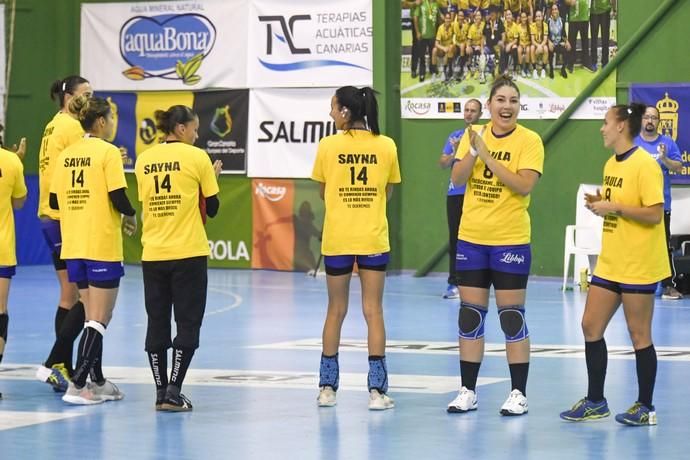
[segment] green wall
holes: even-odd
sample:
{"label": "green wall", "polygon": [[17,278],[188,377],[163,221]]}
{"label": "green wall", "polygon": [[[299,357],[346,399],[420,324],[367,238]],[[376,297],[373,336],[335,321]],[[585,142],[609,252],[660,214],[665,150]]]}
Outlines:
{"label": "green wall", "polygon": [[[396,0],[373,0],[374,16],[374,86],[380,93],[380,109],[384,131],[398,142],[403,181],[389,206],[393,255],[392,267],[408,270],[416,270],[446,240],[445,195],[448,172],[439,170],[436,162],[447,134],[458,126],[456,122],[445,120],[400,120],[399,92],[400,44],[400,2]],[[79,71],[79,15],[81,3],[98,3],[75,0],[17,0],[14,52],[8,107],[6,140],[9,144],[22,135],[29,139],[29,151],[25,162],[27,174],[36,174],[38,145],[43,127],[56,108],[48,96],[50,83],[54,80]],[[533,228],[534,260],[533,270],[536,274],[558,275],[562,269],[563,233],[565,225],[573,223],[575,212],[574,194],[580,182],[599,182],[602,167],[607,155],[601,144],[598,121],[571,121],[548,143],[544,175],[533,194],[531,209]],[[674,82],[690,80],[690,62],[685,48],[677,45],[677,38],[690,22],[690,1],[677,0],[672,10],[618,69],[619,100],[627,100],[627,84],[633,82]],[[626,43],[659,3],[647,0],[619,0],[618,42]],[[525,126],[543,133],[552,121],[525,121]],[[442,259],[434,269],[438,271],[446,271],[447,261]]]}

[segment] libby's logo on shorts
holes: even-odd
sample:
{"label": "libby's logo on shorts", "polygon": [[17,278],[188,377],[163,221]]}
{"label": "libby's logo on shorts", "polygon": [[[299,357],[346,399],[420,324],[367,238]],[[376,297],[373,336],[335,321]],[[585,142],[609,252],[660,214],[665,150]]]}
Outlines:
{"label": "libby's logo on shorts", "polygon": [[508,264],[516,263],[519,264],[523,264],[525,260],[525,256],[516,254],[509,252],[504,252],[503,255],[502,259],[500,259],[500,262]]}

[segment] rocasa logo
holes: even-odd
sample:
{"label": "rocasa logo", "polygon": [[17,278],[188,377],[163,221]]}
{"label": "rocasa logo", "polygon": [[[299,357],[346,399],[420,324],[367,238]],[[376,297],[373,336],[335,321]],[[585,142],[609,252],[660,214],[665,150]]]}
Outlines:
{"label": "rocasa logo", "polygon": [[282,200],[285,195],[287,191],[287,188],[282,186],[267,186],[260,182],[257,186],[255,190],[255,194],[267,199],[270,201],[275,202]]}
{"label": "rocasa logo", "polygon": [[250,259],[249,253],[246,245],[244,241],[240,241],[233,245],[233,241],[222,241],[224,240],[216,241],[208,240],[210,252],[210,260],[228,260],[232,261],[243,260],[249,261]]}
{"label": "rocasa logo", "polygon": [[416,102],[411,100],[407,100],[406,108],[408,111],[418,115],[423,115],[427,114],[430,110],[432,105],[430,102]]}
{"label": "rocasa logo", "polygon": [[124,23],[120,30],[120,53],[130,67],[123,72],[124,76],[132,80],[143,80],[149,78],[161,78],[169,80],[180,80],[187,85],[196,85],[203,78],[197,74],[205,57],[210,53],[216,41],[216,27],[207,17],[192,13],[178,15],[136,16]]}

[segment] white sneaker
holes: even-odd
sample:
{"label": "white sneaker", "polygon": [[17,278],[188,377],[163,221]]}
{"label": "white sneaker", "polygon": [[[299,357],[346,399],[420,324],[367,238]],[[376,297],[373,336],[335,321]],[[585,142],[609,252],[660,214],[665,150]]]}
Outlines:
{"label": "white sneaker", "polygon": [[528,406],[527,399],[520,390],[515,389],[512,390],[507,399],[501,408],[500,413],[506,416],[517,416],[525,414],[528,412]]}
{"label": "white sneaker", "polygon": [[113,401],[122,400],[124,397],[124,393],[121,392],[117,386],[108,380],[106,380],[104,384],[100,386],[94,383],[91,388],[94,395],[100,398],[105,401]]}
{"label": "white sneaker", "polygon": [[93,391],[93,384],[89,382],[82,388],[78,389],[73,382],[69,382],[68,389],[62,398],[65,402],[78,405],[90,405],[103,403],[105,400],[100,397],[95,395]]}
{"label": "white sneaker", "polygon": [[371,389],[369,396],[369,402],[368,406],[369,410],[384,410],[393,408],[395,405],[394,400],[387,395],[382,393],[375,389]]}
{"label": "white sneaker", "polygon": [[449,403],[447,408],[447,412],[452,413],[462,413],[470,411],[476,410],[478,406],[476,393],[463,386],[460,389],[458,395],[454,400]]}
{"label": "white sneaker", "polygon": [[545,69],[542,68],[541,73],[541,79],[545,79],[546,77],[546,73]]}
{"label": "white sneaker", "polygon": [[532,73],[533,80],[534,79],[539,79],[539,75],[537,70],[535,68]]}
{"label": "white sneaker", "polygon": [[317,401],[319,407],[331,407],[337,405],[336,396],[336,392],[329,386],[324,386],[320,388],[319,395]]}

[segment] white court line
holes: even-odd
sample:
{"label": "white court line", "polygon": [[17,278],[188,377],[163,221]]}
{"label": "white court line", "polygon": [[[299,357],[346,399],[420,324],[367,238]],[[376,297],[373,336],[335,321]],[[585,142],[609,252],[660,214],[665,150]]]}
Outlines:
{"label": "white court line", "polygon": [[29,426],[38,424],[42,424],[79,416],[83,415],[83,413],[73,412],[62,412],[10,411],[0,410],[0,431]]}
{"label": "white court line", "polygon": [[[386,340],[386,353],[405,353],[439,355],[458,355],[458,342],[412,341]],[[531,358],[573,358],[584,359],[584,346],[541,344],[531,344]],[[321,351],[321,339],[317,338],[307,339],[252,346],[248,348],[265,349],[298,350]],[[655,347],[659,361],[690,361],[690,347]],[[635,360],[635,352],[631,347],[607,346],[609,359],[620,359]],[[367,342],[363,340],[347,339],[340,342],[340,351],[352,351],[367,352]],[[505,343],[485,343],[485,356],[505,356]]]}
{"label": "white court line", "polygon": [[[297,372],[249,370],[201,369],[190,369],[185,379],[185,386],[191,385],[221,387],[243,387],[317,390],[318,386],[318,374],[311,372]],[[458,385],[458,376],[449,376],[389,374],[390,392],[409,393],[441,394],[457,391]],[[153,385],[150,369],[134,367],[104,367],[104,373],[109,379],[118,384],[140,384]],[[34,380],[36,367],[23,364],[8,364],[0,369],[0,380]],[[353,391],[367,391],[367,373],[340,373],[340,390]],[[509,380],[505,378],[496,378],[480,377],[477,385],[486,385]]]}

